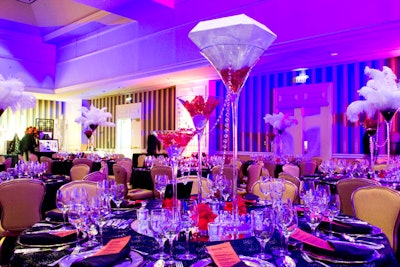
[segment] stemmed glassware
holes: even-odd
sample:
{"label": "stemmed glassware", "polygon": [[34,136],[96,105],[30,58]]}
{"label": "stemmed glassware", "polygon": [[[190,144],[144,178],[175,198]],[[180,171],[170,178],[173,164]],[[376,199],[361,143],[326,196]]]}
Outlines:
{"label": "stemmed glassware", "polygon": [[336,216],[339,215],[340,211],[340,199],[338,194],[331,194],[328,199],[327,206],[324,213],[329,222],[329,236],[327,236],[331,239],[333,239],[333,235],[332,228],[333,221]]}
{"label": "stemmed glassware", "polygon": [[219,192],[222,197],[223,197],[223,191],[225,190],[227,178],[226,179],[226,175],[222,174],[217,174],[214,179],[214,183],[215,187]]}
{"label": "stemmed glassware", "polygon": [[[189,37],[200,49],[201,54],[212,64],[220,76],[227,90],[226,96],[228,103],[231,103],[232,119],[232,159],[235,164],[237,162],[238,142],[238,110],[239,96],[245,82],[251,70],[265,51],[276,38],[276,35],[265,26],[244,15],[239,15],[226,18],[218,19],[210,21],[201,22],[193,29],[189,32]],[[238,211],[237,184],[237,180],[233,178],[232,189],[232,213],[234,226],[240,227],[240,223]],[[237,177],[238,171],[234,168],[233,177]],[[228,114],[225,123],[229,125],[229,116]],[[224,150],[226,151],[228,143],[224,143]],[[255,34],[243,34],[248,32],[252,32]],[[228,135],[229,126],[225,134]]]}
{"label": "stemmed glassware", "polygon": [[164,236],[163,226],[166,222],[167,214],[167,210],[165,209],[152,209],[150,212],[150,226],[153,233],[153,236],[159,244],[160,248],[160,249],[159,253],[154,254],[151,256],[155,259],[162,259],[164,260],[169,258],[168,254],[164,252],[164,246],[165,242],[167,239],[165,235]]}
{"label": "stemmed glassware", "polygon": [[198,200],[200,204],[202,201],[202,189],[201,185],[202,173],[202,157],[201,140],[204,133],[204,130],[211,115],[215,109],[218,105],[220,101],[217,97],[213,96],[207,96],[198,95],[194,96],[184,96],[178,97],[178,99],[189,113],[192,119],[195,129],[198,141],[197,158],[198,156],[198,170],[197,174],[198,178]]}
{"label": "stemmed glassware", "polygon": [[165,193],[168,182],[168,176],[164,174],[157,174],[159,175],[155,175],[155,188],[160,194],[160,198],[162,202],[163,198],[163,197]]}
{"label": "stemmed glassware", "polygon": [[259,181],[260,185],[260,189],[261,193],[265,196],[264,202],[262,203],[266,205],[271,203],[271,201],[269,201],[270,197],[271,187],[272,180],[271,176],[260,176]]}
{"label": "stemmed glassware", "polygon": [[215,193],[216,193],[218,189],[217,190],[216,185],[214,181],[211,176],[212,175],[208,175],[207,178],[207,182],[206,184],[209,191],[210,192],[208,197],[210,198],[211,202],[214,202]]}
{"label": "stemmed glassware", "polygon": [[262,209],[253,210],[251,214],[252,218],[252,226],[254,235],[259,242],[261,246],[261,252],[255,255],[256,257],[264,260],[268,260],[273,257],[269,254],[265,253],[266,245],[272,237],[275,229],[274,218],[274,214],[272,208],[266,208]]}
{"label": "stemmed glassware", "polygon": [[91,198],[90,207],[90,215],[95,224],[99,227],[100,244],[103,245],[103,228],[109,218],[111,214],[110,208],[107,199],[100,196],[95,196]]}
{"label": "stemmed glassware", "polygon": [[124,199],[125,195],[125,188],[123,184],[115,184],[110,188],[113,196],[113,200],[116,205],[117,209],[118,210],[114,212],[117,214],[122,214],[123,212],[119,210],[122,203]]}
{"label": "stemmed glassware", "polygon": [[276,214],[277,226],[284,238],[284,248],[281,252],[280,256],[285,256],[289,255],[288,246],[288,241],[290,236],[298,227],[298,221],[297,212],[295,208],[293,206],[289,198],[286,201],[281,203],[281,205],[277,206],[276,210]]}
{"label": "stemmed glassware", "polygon": [[168,266],[175,266],[176,263],[173,257],[173,242],[179,233],[181,229],[180,230],[181,224],[181,219],[180,212],[178,208],[172,207],[172,209],[170,210],[166,210],[166,219],[162,227],[163,227],[163,231],[166,238],[168,239],[170,247],[169,259],[164,263]]}
{"label": "stemmed glassware", "polygon": [[167,151],[169,159],[173,172],[172,179],[173,195],[173,199],[172,203],[174,208],[178,208],[177,195],[177,183],[178,159],[181,155],[183,151],[194,135],[196,133],[191,129],[179,129],[177,130],[165,130],[157,131],[157,135],[162,143],[165,150]]}
{"label": "stemmed glassware", "polygon": [[67,217],[67,213],[69,208],[70,200],[70,191],[68,190],[63,190],[65,191],[59,190],[57,190],[56,195],[56,205],[58,209],[62,212],[63,218],[63,224],[62,229],[67,229],[66,225]]}
{"label": "stemmed glassware", "polygon": [[363,128],[364,127],[369,137],[369,141],[370,161],[370,166],[371,174],[374,175],[374,148],[375,150],[374,143],[374,136],[376,135],[378,126],[377,121],[372,117],[368,117],[364,120],[363,124]]}
{"label": "stemmed glassware", "polygon": [[199,219],[199,214],[197,208],[197,201],[188,199],[189,200],[182,200],[180,201],[181,209],[180,207],[181,223],[181,227],[185,234],[186,245],[186,249],[185,253],[177,256],[178,259],[183,260],[192,260],[198,257],[194,254],[191,254],[189,250],[189,239],[190,231],[196,227],[198,223]]}
{"label": "stemmed glassware", "polygon": [[68,213],[68,219],[71,224],[76,228],[76,250],[78,251],[80,250],[80,246],[79,241],[80,240],[79,235],[83,228],[83,224],[85,220],[85,216],[87,216],[87,210],[86,210],[84,205],[82,204],[78,204],[74,203],[69,206]]}
{"label": "stemmed glassware", "polygon": [[300,182],[299,193],[300,198],[303,202],[304,206],[307,206],[313,199],[315,195],[315,185],[314,180],[310,179],[305,179]]}
{"label": "stemmed glassware", "polygon": [[310,226],[312,234],[316,236],[316,228],[318,227],[322,220],[324,211],[326,207],[323,202],[318,199],[318,197],[314,196],[313,201],[312,199],[309,203],[305,203],[304,210],[304,216],[308,225]]}

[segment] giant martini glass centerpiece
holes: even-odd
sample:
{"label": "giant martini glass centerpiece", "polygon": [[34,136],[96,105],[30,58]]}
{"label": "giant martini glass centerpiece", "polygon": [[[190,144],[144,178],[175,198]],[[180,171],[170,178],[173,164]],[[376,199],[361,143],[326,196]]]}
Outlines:
{"label": "giant martini glass centerpiece", "polygon": [[164,130],[156,131],[157,136],[162,143],[164,148],[167,152],[169,158],[170,164],[173,170],[172,184],[173,190],[173,206],[178,208],[177,195],[177,174],[178,166],[177,162],[179,157],[181,157],[182,153],[194,135],[196,133],[191,129],[179,129],[175,130]]}
{"label": "giant martini glass centerpiece", "polygon": [[184,96],[178,97],[178,99],[189,113],[192,119],[196,132],[198,139],[198,170],[197,174],[198,180],[198,203],[202,203],[202,184],[201,180],[202,176],[202,160],[201,139],[203,135],[204,130],[211,115],[220,102],[218,98],[214,96],[207,96],[197,95],[195,96]]}
{"label": "giant martini glass centerpiece", "polygon": [[[214,67],[220,76],[227,89],[227,98],[231,101],[232,117],[232,162],[236,165],[238,148],[237,145],[238,105],[240,93],[247,78],[251,70],[265,51],[276,38],[276,35],[264,25],[243,14],[200,22],[189,32],[189,37],[199,48],[201,53]],[[233,223],[239,224],[237,194],[237,179],[233,179],[232,184],[232,205]],[[237,177],[238,171],[234,167],[234,177]]]}

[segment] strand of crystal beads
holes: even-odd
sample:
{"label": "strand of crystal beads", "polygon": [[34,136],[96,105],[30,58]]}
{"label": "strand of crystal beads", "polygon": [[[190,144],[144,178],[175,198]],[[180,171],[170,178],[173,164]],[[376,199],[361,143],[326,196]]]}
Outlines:
{"label": "strand of crystal beads", "polygon": [[[227,96],[226,100],[224,104],[225,116],[224,124],[223,145],[223,151],[222,160],[223,164],[225,164],[226,154],[228,146],[229,139],[230,121],[230,114],[231,98],[231,94],[227,94]],[[223,170],[223,168],[220,169],[220,173],[222,176]]]}
{"label": "strand of crystal beads", "polygon": [[377,126],[377,131],[375,135],[376,136],[375,145],[379,148],[383,147],[387,144],[388,140],[388,134],[386,137],[385,141],[381,144],[379,144],[379,139],[378,141],[379,135],[379,128],[381,127]]}

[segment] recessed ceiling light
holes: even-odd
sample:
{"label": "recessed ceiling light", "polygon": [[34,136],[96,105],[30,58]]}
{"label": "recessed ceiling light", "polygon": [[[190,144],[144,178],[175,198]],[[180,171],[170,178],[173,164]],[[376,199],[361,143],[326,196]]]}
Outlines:
{"label": "recessed ceiling light", "polygon": [[337,52],[333,52],[332,51],[331,56],[337,56],[339,54]]}
{"label": "recessed ceiling light", "polygon": [[37,0],[17,0],[17,1],[29,4],[31,4]]}

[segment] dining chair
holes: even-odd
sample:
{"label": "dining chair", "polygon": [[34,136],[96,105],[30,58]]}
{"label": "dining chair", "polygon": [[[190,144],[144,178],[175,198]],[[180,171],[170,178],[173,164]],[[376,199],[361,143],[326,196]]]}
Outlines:
{"label": "dining chair", "polygon": [[[196,175],[185,175],[187,176],[182,176],[177,178],[177,182],[179,183],[183,182],[182,183],[192,182],[191,195],[192,196],[196,196],[198,195],[199,187],[198,176]],[[202,196],[203,199],[207,197],[209,193],[209,191],[207,185],[207,178],[203,177],[201,177],[200,184],[201,182]]]}
{"label": "dining chair", "polygon": [[73,159],[72,163],[73,167],[75,165],[82,164],[86,164],[90,169],[88,170],[91,170],[93,165],[93,161],[91,159],[87,158],[77,158]]}
{"label": "dining chair", "polygon": [[7,171],[8,168],[11,168],[12,162],[12,158],[6,158],[3,164],[5,165],[5,170]]}
{"label": "dining chair", "polygon": [[0,164],[4,164],[4,163],[6,159],[4,155],[0,155]]}
{"label": "dining chair", "polygon": [[291,175],[295,177],[300,177],[300,170],[299,166],[292,164],[284,164],[282,168],[283,172],[284,172]]}
{"label": "dining chair", "polygon": [[153,185],[153,193],[156,198],[160,198],[160,194],[155,188],[155,179],[156,175],[163,174],[167,175],[168,176],[168,180],[171,181],[173,175],[173,171],[171,167],[166,165],[161,165],[157,166],[153,166],[150,170],[150,174],[152,179]]}
{"label": "dining chair", "polygon": [[247,178],[248,176],[246,187],[246,192],[248,193],[252,193],[251,189],[252,189],[255,182],[259,181],[260,178],[263,165],[259,163],[255,163],[253,164],[248,166],[247,171]]}
{"label": "dining chair", "polygon": [[[300,187],[300,179],[298,177],[294,176],[291,175],[285,172],[281,172],[278,177],[290,182],[291,182],[296,185],[297,189],[301,188]],[[292,202],[295,204],[299,204],[300,203],[300,199],[299,194],[298,194],[296,199]]]}
{"label": "dining chair", "polygon": [[1,264],[8,261],[18,236],[24,230],[30,227],[42,219],[41,209],[46,190],[45,184],[39,180],[21,178],[2,182],[0,185],[0,203],[1,209],[0,232],[0,262]]}
{"label": "dining chair", "polygon": [[[228,179],[232,180],[234,175],[234,170],[236,167],[236,172],[238,176],[239,172],[239,168],[235,166],[231,165],[222,165],[224,166],[218,165],[220,166],[214,166],[211,170],[212,176],[214,177],[222,172],[226,177]],[[234,177],[237,179],[238,179],[238,177]]]}
{"label": "dining chair", "polygon": [[[284,182],[285,188],[283,193],[282,200],[287,201],[285,200],[290,199],[293,204],[298,197],[298,189],[296,185],[289,181],[285,180]],[[265,198],[265,195],[261,192],[260,187],[260,181],[258,181],[253,185],[252,192],[253,194],[258,196],[263,199]],[[266,199],[270,200],[271,199],[269,195]]]}
{"label": "dining chair", "polygon": [[93,172],[89,173],[82,178],[82,180],[89,181],[99,182],[104,180],[106,179],[103,173],[104,172],[98,171]]}
{"label": "dining chair", "polygon": [[312,158],[310,159],[315,161],[317,165],[316,168],[318,168],[321,164],[323,162],[323,158],[319,156],[310,157]]}
{"label": "dining chair", "polygon": [[52,174],[52,168],[53,160],[50,158],[46,156],[42,156],[39,158],[41,163],[46,162],[47,162],[47,168],[45,172],[45,174]]}
{"label": "dining chair", "polygon": [[264,166],[268,171],[270,176],[275,177],[275,173],[276,167],[277,164],[274,162],[269,160],[265,160],[264,162],[263,160]]}
{"label": "dining chair", "polygon": [[32,162],[38,162],[38,160],[39,160],[37,155],[36,154],[30,153],[29,156],[29,161]]}
{"label": "dining chair", "polygon": [[358,188],[366,186],[379,185],[381,185],[378,181],[372,180],[365,178],[343,178],[338,181],[336,185],[336,189],[340,199],[341,213],[342,213],[349,216],[354,216],[354,213],[352,204],[351,197],[354,191]]}
{"label": "dining chair", "polygon": [[306,161],[302,161],[299,163],[300,173],[299,177],[315,174],[316,169],[317,165],[316,161],[314,160],[304,160]]}
{"label": "dining chair", "polygon": [[125,168],[127,173],[127,177],[128,181],[130,181],[132,173],[132,168],[133,164],[132,159],[124,157],[116,160],[116,164],[117,164],[124,167]]}
{"label": "dining chair", "polygon": [[116,162],[113,166],[113,170],[115,181],[118,184],[122,184],[124,185],[125,193],[125,198],[133,200],[145,199],[152,198],[153,196],[153,192],[152,190],[144,189],[137,188],[131,189],[128,188],[128,182],[127,171],[125,167],[117,163]]}
{"label": "dining chair", "polygon": [[73,165],[70,170],[70,177],[71,181],[82,180],[84,176],[90,173],[90,167],[86,164],[76,164],[78,165]]}
{"label": "dining chair", "polygon": [[99,171],[102,172],[106,180],[110,179],[109,178],[109,170],[107,162],[103,161],[100,162],[101,166]]}
{"label": "dining chair", "polygon": [[376,185],[358,188],[354,191],[351,198],[354,211],[356,217],[373,225],[379,227],[388,238],[393,251],[396,252],[398,247],[398,234],[400,219],[400,192],[389,187]]}
{"label": "dining chair", "polygon": [[137,159],[137,167],[142,168],[140,167],[144,167],[145,163],[146,155],[144,154],[140,155],[139,155]]}

